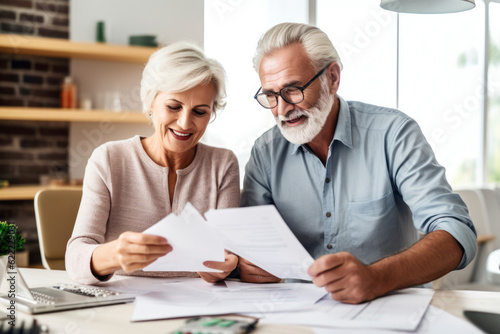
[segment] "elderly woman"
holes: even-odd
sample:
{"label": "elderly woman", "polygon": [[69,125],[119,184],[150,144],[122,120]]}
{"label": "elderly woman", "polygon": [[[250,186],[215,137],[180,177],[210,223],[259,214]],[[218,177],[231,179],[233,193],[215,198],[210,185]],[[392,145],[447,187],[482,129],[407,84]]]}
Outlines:
{"label": "elderly woman", "polygon": [[207,146],[199,142],[211,119],[225,104],[225,72],[217,61],[207,58],[199,48],[188,43],[178,42],[163,48],[153,54],[144,70],[141,85],[141,97],[144,112],[150,119],[154,127],[154,133],[148,138],[137,136],[124,140],[106,143],[95,150],[88,162],[85,173],[82,199],[72,236],[68,243],[66,255],[66,268],[71,278],[81,283],[93,284],[110,279],[113,273],[147,276],[199,276],[211,282],[223,279],[237,266],[238,257],[226,252],[225,262],[205,262],[206,267],[218,269],[223,273],[145,272],[141,270],[159,258],[168,254],[173,249],[165,238],[140,233],[171,213],[179,214],[187,202],[191,202],[199,212],[204,213],[210,209],[237,207],[239,203],[239,168],[235,155],[229,150]]}

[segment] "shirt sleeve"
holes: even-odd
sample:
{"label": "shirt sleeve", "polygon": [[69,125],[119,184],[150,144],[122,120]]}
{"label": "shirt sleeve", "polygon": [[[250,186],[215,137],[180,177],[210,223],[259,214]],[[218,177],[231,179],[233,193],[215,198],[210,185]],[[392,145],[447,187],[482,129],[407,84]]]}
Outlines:
{"label": "shirt sleeve", "polygon": [[245,168],[245,172],[241,202],[242,207],[274,204],[270,183],[270,177],[269,168],[266,164],[266,159],[262,153],[263,149],[260,149],[256,143],[252,149],[250,158]]}
{"label": "shirt sleeve", "polygon": [[438,164],[433,152],[416,122],[408,117],[390,132],[386,151],[388,164],[393,183],[412,212],[415,227],[426,234],[436,230],[444,230],[451,234],[463,248],[464,252],[461,260],[456,269],[461,269],[468,265],[475,256],[477,237],[475,229],[465,204],[458,194],[454,193],[446,179],[444,167]]}
{"label": "shirt sleeve", "polygon": [[238,161],[234,153],[230,151],[227,159],[228,163],[228,167],[224,170],[224,174],[221,178],[221,180],[218,191],[217,200],[217,205],[216,209],[231,208],[239,206],[240,202],[240,193],[239,170],[239,166]]}
{"label": "shirt sleeve", "polygon": [[93,153],[87,164],[85,172],[82,197],[72,236],[68,242],[65,259],[66,270],[71,278],[76,281],[83,284],[94,284],[108,280],[112,277],[112,274],[101,277],[96,276],[92,273],[91,266],[91,259],[93,251],[105,241],[105,236],[111,201],[110,194],[107,184],[109,166],[105,149],[98,148]]}

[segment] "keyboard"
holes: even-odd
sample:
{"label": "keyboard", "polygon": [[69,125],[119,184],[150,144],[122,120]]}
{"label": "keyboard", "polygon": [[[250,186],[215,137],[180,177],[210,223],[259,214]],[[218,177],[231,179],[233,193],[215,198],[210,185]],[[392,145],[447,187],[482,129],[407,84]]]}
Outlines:
{"label": "keyboard", "polygon": [[91,286],[87,286],[71,284],[58,284],[52,287],[65,291],[73,293],[90,297],[103,297],[120,295],[120,292],[100,287]]}

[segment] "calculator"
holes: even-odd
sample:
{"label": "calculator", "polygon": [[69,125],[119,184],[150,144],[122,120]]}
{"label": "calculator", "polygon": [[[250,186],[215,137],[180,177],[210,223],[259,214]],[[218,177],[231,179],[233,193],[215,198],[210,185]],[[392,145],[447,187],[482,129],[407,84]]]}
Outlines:
{"label": "calculator", "polygon": [[243,334],[252,332],[255,329],[258,319],[250,318],[236,318],[238,319],[227,317],[196,317],[187,320],[185,324],[180,328],[170,333],[171,334]]}

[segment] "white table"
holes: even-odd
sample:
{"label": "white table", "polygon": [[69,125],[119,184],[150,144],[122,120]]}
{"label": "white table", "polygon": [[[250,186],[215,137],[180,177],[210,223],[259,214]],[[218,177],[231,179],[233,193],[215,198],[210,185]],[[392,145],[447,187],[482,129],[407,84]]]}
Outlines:
{"label": "white table", "polygon": [[[157,333],[169,333],[182,325],[185,320],[164,320],[141,322],[130,322],[134,307],[133,303],[108,306],[36,315],[37,321],[48,325],[51,334],[56,333],[114,333],[119,334],[132,333],[136,334]],[[500,292],[441,290],[436,292],[431,304],[458,317],[464,318],[462,310],[474,310],[500,313]],[[56,283],[72,283],[65,271],[51,271],[43,269],[32,269],[24,268],[20,271],[30,287],[49,286]],[[296,326],[274,325],[259,325],[256,334],[278,334],[313,333],[312,329]],[[16,315],[18,319],[31,317],[19,311]],[[115,276],[112,281],[117,281],[129,278],[124,276]]]}

